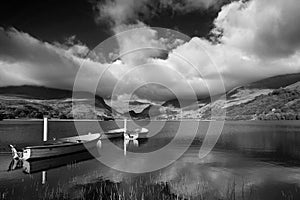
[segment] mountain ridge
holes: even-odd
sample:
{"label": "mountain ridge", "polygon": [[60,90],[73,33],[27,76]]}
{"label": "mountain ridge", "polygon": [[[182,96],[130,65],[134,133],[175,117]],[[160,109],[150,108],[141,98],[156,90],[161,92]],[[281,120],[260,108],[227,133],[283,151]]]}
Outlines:
{"label": "mountain ridge", "polygon": [[[122,114],[123,117],[130,117],[137,120],[153,118],[160,119],[179,119],[183,118],[192,119],[211,119],[211,111],[215,108],[222,108],[227,111],[226,120],[251,120],[256,119],[261,120],[300,119],[300,109],[298,103],[300,106],[300,73],[296,74],[289,74],[277,76],[250,83],[237,87],[226,92],[226,99],[219,98],[221,95],[214,96],[212,102],[210,97],[203,98],[196,101],[185,101],[182,109],[177,99],[170,100],[165,102],[161,105],[147,104],[143,102],[135,101],[130,104],[139,105],[144,104],[145,108],[139,112],[131,110]],[[102,97],[86,92],[75,92],[73,100],[73,91],[52,88],[48,88],[41,86],[32,86],[24,85],[22,86],[16,86],[0,87],[0,118],[41,118],[44,114],[54,118],[105,119],[111,119],[114,117],[121,117],[120,113],[115,112],[107,105]],[[95,98],[95,108],[92,104]],[[220,116],[222,113],[216,114]]]}
{"label": "mountain ridge", "polygon": [[[211,112],[213,108],[223,107],[223,111],[227,110],[226,119],[231,120],[251,120],[255,119],[266,120],[270,119],[274,120],[285,119],[299,119],[300,111],[295,104],[299,102],[300,96],[297,91],[300,91],[300,73],[295,74],[289,74],[272,77],[251,83],[236,87],[226,92],[225,97],[220,95],[214,96],[212,99],[218,99],[212,102],[210,97],[207,97],[202,99],[198,99],[198,102],[180,109],[179,103],[177,99],[173,99],[165,102],[161,105],[172,114],[161,113],[160,119],[179,119],[181,118],[211,120]],[[290,105],[287,108],[284,104]],[[288,97],[288,101],[284,99]],[[273,114],[276,110],[276,115]],[[220,118],[222,113],[219,113]],[[222,97],[224,98],[217,98]]]}
{"label": "mountain ridge", "polygon": [[[81,118],[93,119],[98,118],[103,119],[112,118],[112,109],[105,102],[103,98],[97,95],[94,95],[88,92],[73,92],[69,90],[50,88],[39,86],[21,85],[23,86],[14,86],[0,87],[0,112],[1,118],[7,118],[11,119],[18,118],[41,118],[45,115],[51,118],[59,118],[64,119]],[[96,109],[93,109],[93,102],[95,105]]]}

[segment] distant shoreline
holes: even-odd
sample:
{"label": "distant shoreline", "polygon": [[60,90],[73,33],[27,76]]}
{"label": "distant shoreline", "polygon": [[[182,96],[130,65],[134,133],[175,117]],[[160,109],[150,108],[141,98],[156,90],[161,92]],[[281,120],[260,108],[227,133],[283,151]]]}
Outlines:
{"label": "distant shoreline", "polygon": [[[80,121],[84,122],[101,121],[105,122],[104,120],[90,119],[48,119],[48,121],[53,122],[76,122],[76,121],[80,122]],[[0,123],[3,122],[43,122],[43,119],[3,119]],[[274,121],[279,121],[277,122],[284,121],[300,121],[298,120],[256,120],[258,119],[254,120],[253,119],[251,120],[224,120],[224,122],[244,122],[259,121],[263,122]],[[220,120],[207,120],[193,119],[169,120],[155,119],[150,121],[192,121],[207,122],[218,121],[222,121]],[[126,119],[129,121],[146,121],[150,119],[136,120]],[[115,119],[117,120],[112,120],[115,121],[123,121],[123,119]]]}
{"label": "distant shoreline", "polygon": [[[65,122],[72,121],[104,121],[104,120],[88,119],[48,119],[48,121],[67,121]],[[11,122],[16,121],[14,122],[30,121],[41,121],[42,123],[43,119],[4,119],[1,121],[6,121]],[[117,121],[119,120],[114,120]]]}
{"label": "distant shoreline", "polygon": [[[65,122],[82,121],[87,121],[85,122],[92,121],[102,121],[104,122],[106,120],[88,119],[48,119],[48,121],[57,122]],[[43,122],[43,119],[3,119],[2,122],[32,122]],[[219,121],[217,120],[207,120],[193,119],[169,120],[156,119],[154,120],[153,119],[151,121],[201,121],[206,122],[215,121]],[[149,121],[150,119],[135,120],[127,119],[127,121]],[[114,120],[110,120],[113,121],[122,121],[125,119],[116,119]],[[242,120],[245,121],[254,121],[252,120]],[[261,120],[256,120],[259,121]]]}

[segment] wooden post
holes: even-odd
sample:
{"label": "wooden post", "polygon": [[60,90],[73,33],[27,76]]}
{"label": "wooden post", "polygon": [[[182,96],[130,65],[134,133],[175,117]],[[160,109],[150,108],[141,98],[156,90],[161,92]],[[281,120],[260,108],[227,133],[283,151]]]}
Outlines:
{"label": "wooden post", "polygon": [[125,117],[124,122],[124,135],[127,131],[127,119]]}
{"label": "wooden post", "polygon": [[42,171],[42,184],[45,184],[46,182],[46,171]]}
{"label": "wooden post", "polygon": [[44,142],[47,141],[48,133],[48,121],[47,117],[44,117],[44,127],[43,136],[43,140]]}
{"label": "wooden post", "polygon": [[127,143],[128,141],[124,139],[124,156],[126,156],[127,148]]}

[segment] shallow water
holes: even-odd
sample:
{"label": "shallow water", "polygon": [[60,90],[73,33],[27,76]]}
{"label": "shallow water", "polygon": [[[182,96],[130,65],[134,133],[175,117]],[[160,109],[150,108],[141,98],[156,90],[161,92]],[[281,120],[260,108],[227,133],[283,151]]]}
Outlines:
{"label": "shallow water", "polygon": [[[91,152],[97,159],[92,156],[87,152],[34,163],[19,163],[19,168],[8,172],[9,166],[17,163],[11,163],[11,155],[5,152],[9,151],[7,144],[13,144],[20,148],[28,145],[41,144],[43,122],[7,122],[0,122],[0,186],[0,199],[263,199],[300,199],[300,123],[295,121],[277,122],[262,122],[258,121],[244,122],[227,122],[215,147],[205,158],[199,160],[198,153],[208,126],[210,122],[201,122],[195,139],[190,128],[197,123],[192,121],[180,122],[137,122],[149,129],[153,136],[147,140],[141,140],[137,143],[131,142],[126,145],[127,151],[125,156],[123,150],[125,145],[123,140],[109,141],[104,141]],[[76,131],[73,122],[53,122],[49,123],[49,138],[56,138],[74,135]],[[167,166],[152,172],[138,173],[127,173],[119,170],[143,171],[161,161],[174,160],[177,156],[188,144],[192,137],[193,142],[182,156]],[[99,128],[95,122],[80,122],[79,133],[99,132]],[[164,152],[156,159],[149,159],[148,153],[161,150],[164,146],[171,144],[169,150]],[[122,122],[100,122],[101,127],[106,130],[117,127]],[[172,142],[179,125],[183,126],[184,135]],[[97,160],[104,160],[110,158],[110,162],[102,163]],[[24,166],[30,166],[30,171],[24,171]],[[132,121],[128,128],[134,128]],[[163,128],[156,134],[159,128]]]}

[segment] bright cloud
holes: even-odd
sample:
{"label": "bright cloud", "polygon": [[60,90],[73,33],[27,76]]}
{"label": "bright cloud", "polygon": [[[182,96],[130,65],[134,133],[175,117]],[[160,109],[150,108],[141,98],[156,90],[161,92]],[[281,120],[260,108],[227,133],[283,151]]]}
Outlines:
{"label": "bright cloud", "polygon": [[300,32],[300,11],[299,13],[300,3],[296,0],[289,0],[285,1],[279,0],[275,0],[271,3],[267,0],[253,0],[246,3],[241,2],[235,2],[223,7],[218,17],[215,21],[215,24],[218,29],[223,31],[223,35],[221,41],[226,44],[237,48],[246,53],[264,58],[276,58],[287,57],[295,54],[299,50],[300,44],[299,34]]}

